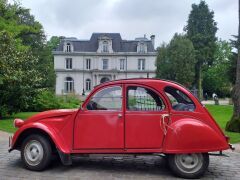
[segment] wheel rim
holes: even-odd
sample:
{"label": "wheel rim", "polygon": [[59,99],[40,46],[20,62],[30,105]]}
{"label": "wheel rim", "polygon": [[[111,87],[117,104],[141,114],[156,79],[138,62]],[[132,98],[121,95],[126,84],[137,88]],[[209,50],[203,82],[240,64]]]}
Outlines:
{"label": "wheel rim", "polygon": [[202,154],[179,154],[175,155],[175,161],[176,165],[179,169],[180,170],[185,173],[195,173],[200,170],[203,164],[203,158]]}
{"label": "wheel rim", "polygon": [[43,153],[43,148],[40,142],[39,142],[35,140],[32,140],[28,142],[24,149],[24,157],[27,163],[32,166],[36,166],[37,165],[42,161],[44,152]]}

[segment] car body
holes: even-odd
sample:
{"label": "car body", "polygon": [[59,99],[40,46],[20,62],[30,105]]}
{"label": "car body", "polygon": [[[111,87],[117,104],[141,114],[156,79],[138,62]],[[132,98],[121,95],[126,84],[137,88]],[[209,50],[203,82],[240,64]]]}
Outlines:
{"label": "car body", "polygon": [[[11,140],[9,151],[16,149],[20,150],[24,164],[28,169],[35,170],[43,170],[50,162],[49,158],[54,152],[58,152],[63,164],[71,164],[71,157],[74,155],[89,154],[124,154],[128,153],[135,154],[165,154],[168,159],[169,165],[174,172],[181,177],[190,178],[200,177],[207,168],[209,163],[208,152],[225,150],[229,148],[228,139],[224,134],[208,111],[194,95],[180,84],[165,80],[139,78],[137,79],[130,79],[111,81],[96,86],[79,109],[63,110],[53,110],[42,112],[31,117],[25,121],[16,118],[14,124],[18,129]],[[193,161],[202,162],[195,165]],[[38,162],[34,163],[34,159],[38,158]],[[41,155],[38,157],[39,150]],[[51,154],[47,153],[48,150]]]}

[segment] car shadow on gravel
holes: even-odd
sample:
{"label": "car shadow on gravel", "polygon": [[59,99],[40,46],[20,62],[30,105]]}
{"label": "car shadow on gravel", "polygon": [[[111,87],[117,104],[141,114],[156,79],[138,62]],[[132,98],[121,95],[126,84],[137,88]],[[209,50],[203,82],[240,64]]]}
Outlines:
{"label": "car shadow on gravel", "polygon": [[101,171],[122,174],[131,174],[138,173],[153,175],[169,175],[169,178],[173,176],[170,170],[168,169],[166,160],[164,157],[156,156],[139,156],[135,157],[131,156],[124,157],[112,156],[103,157],[99,156],[95,156],[91,157],[78,157],[73,159],[73,164],[70,166],[63,166],[59,160],[54,160],[50,166],[47,171],[51,171],[52,170],[60,172],[65,172],[77,170],[82,171]]}

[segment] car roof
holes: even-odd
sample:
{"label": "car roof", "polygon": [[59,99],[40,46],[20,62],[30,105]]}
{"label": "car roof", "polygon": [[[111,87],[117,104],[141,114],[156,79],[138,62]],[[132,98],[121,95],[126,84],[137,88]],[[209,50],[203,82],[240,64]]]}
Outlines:
{"label": "car roof", "polygon": [[99,87],[103,86],[116,84],[119,83],[138,83],[142,84],[147,83],[160,83],[166,85],[174,85],[179,87],[180,86],[182,88],[187,89],[187,88],[180,84],[176,82],[169,80],[154,78],[130,78],[126,79],[121,79],[109,81],[102,83],[94,87]]}

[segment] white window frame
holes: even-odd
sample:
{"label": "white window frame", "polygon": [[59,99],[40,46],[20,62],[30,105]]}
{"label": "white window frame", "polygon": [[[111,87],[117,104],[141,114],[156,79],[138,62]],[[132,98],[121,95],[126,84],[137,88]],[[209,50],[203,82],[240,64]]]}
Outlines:
{"label": "white window frame", "polygon": [[146,65],[145,59],[138,59],[138,70],[144,70],[147,68],[145,67]]}
{"label": "white window frame", "polygon": [[125,70],[125,59],[120,59],[120,65],[119,69],[121,70]]}
{"label": "white window frame", "polygon": [[109,52],[109,45],[108,41],[103,41],[102,46],[102,52]]}
{"label": "white window frame", "polygon": [[85,86],[86,91],[90,91],[91,89],[91,79],[86,79],[85,84],[86,88]]}
{"label": "white window frame", "polygon": [[66,45],[66,52],[71,52],[71,45],[72,44],[68,43]]}
{"label": "white window frame", "polygon": [[145,49],[145,44],[144,43],[140,43],[139,46],[139,53],[145,53],[146,52]]}
{"label": "white window frame", "polygon": [[[107,59],[103,59],[102,62],[102,69],[104,70],[108,70],[109,68],[109,60]],[[104,63],[105,61],[106,63],[107,64]]]}
{"label": "white window frame", "polygon": [[[64,83],[64,87],[65,93],[73,93],[74,91],[74,81],[72,77],[66,77]],[[71,80],[66,80],[69,78],[71,78]]]}
{"label": "white window frame", "polygon": [[65,69],[68,70],[72,70],[72,65],[73,61],[72,58],[66,58],[65,61]]}
{"label": "white window frame", "polygon": [[89,58],[87,59],[86,60],[86,69],[89,70],[91,69],[91,59]]}

